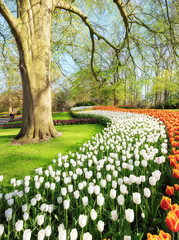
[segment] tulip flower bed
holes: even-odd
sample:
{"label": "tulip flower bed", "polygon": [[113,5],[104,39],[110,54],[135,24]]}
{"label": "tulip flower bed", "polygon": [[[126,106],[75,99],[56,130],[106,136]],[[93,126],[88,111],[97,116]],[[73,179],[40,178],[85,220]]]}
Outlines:
{"label": "tulip flower bed", "polygon": [[22,121],[22,117],[18,117],[20,118],[10,119],[9,122],[11,122]]}
{"label": "tulip flower bed", "polygon": [[[62,156],[59,152],[57,160],[53,160],[53,164],[46,169],[39,168],[35,170],[36,174],[34,178],[27,176],[22,180],[11,179],[11,183],[14,187],[13,193],[4,193],[2,189],[0,196],[0,235],[1,239],[48,239],[73,240],[79,239],[88,240],[93,239],[98,240],[107,238],[117,240],[134,240],[147,239],[147,232],[155,233],[156,228],[165,230],[160,232],[160,237],[156,238],[152,234],[148,235],[148,239],[170,239],[166,232],[167,228],[164,216],[165,212],[160,211],[160,206],[170,206],[172,221],[172,225],[179,205],[171,206],[167,200],[161,204],[162,193],[165,188],[165,182],[170,180],[169,162],[167,161],[168,145],[167,135],[165,126],[161,120],[147,115],[127,112],[96,111],[84,112],[79,113],[82,117],[87,114],[93,117],[103,119],[108,119],[108,124],[101,133],[97,134],[85,144],[75,153],[69,152],[68,155]],[[3,189],[3,175],[0,179]],[[177,239],[177,233],[175,233],[175,239]],[[169,189],[168,193],[173,191]]]}
{"label": "tulip flower bed", "polygon": [[[99,122],[99,120],[94,118],[78,118],[80,119],[76,119],[62,120],[57,120],[55,121],[54,119],[54,124],[55,126],[66,125],[71,125],[86,124],[94,124]],[[13,128],[20,128],[22,124],[20,123],[15,123],[13,124],[1,124],[0,127],[3,127],[4,129]]]}
{"label": "tulip flower bed", "polygon": [[[169,155],[169,159],[171,167],[170,166],[169,170],[172,176],[173,174],[173,179],[170,179],[170,186],[167,185],[166,188],[165,193],[170,197],[166,197],[164,195],[161,201],[160,206],[163,210],[167,210],[166,224],[172,233],[173,238],[174,240],[174,232],[178,233],[179,229],[179,205],[174,202],[178,203],[179,199],[179,162],[178,164],[179,158],[179,111],[175,112],[171,111],[157,110],[147,110],[135,109],[133,110],[129,110],[130,112],[141,113],[146,114],[155,118],[157,118],[164,122],[168,130],[168,132],[167,132],[172,148],[172,154]],[[148,239],[171,239],[170,235],[160,232],[159,236],[150,234],[149,232],[148,236]],[[101,107],[94,107],[94,109],[112,111],[119,111],[116,106],[105,106]],[[125,109],[121,109],[120,111],[127,112],[129,111]],[[171,200],[174,204],[172,206],[171,202]],[[177,234],[178,238],[176,239],[179,239],[179,237]]]}
{"label": "tulip flower bed", "polygon": [[66,125],[81,124],[94,124],[99,122],[98,119],[94,118],[80,118],[78,119],[62,120],[60,120],[54,121],[54,124],[55,126],[60,125]]}

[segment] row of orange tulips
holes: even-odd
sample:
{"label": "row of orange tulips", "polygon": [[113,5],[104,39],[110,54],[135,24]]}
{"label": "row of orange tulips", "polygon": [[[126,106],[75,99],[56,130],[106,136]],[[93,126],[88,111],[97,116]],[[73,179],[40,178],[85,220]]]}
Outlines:
{"label": "row of orange tulips", "polygon": [[[177,182],[179,178],[179,112],[160,110],[138,109],[119,109],[118,107],[114,106],[102,106],[98,107],[94,107],[95,110],[114,111],[120,111],[137,113],[142,114],[146,114],[155,118],[157,118],[164,122],[168,130],[167,135],[168,133],[170,144],[171,142],[172,148],[172,153],[174,154],[169,155],[169,158],[170,164],[172,168],[172,174],[175,180],[175,182]],[[172,205],[171,202],[171,198],[164,196],[163,197],[161,201],[160,206],[163,210],[170,210],[167,215],[166,218],[166,224],[169,229],[174,233],[179,231],[179,205],[176,203]],[[160,235],[153,235],[150,233],[147,234],[147,240],[161,240],[165,239],[167,240],[171,240],[171,235],[161,230],[159,234]],[[167,186],[166,189],[166,193],[169,197],[170,196],[174,195],[174,192],[179,192],[179,186],[177,183],[173,185],[175,186]]]}

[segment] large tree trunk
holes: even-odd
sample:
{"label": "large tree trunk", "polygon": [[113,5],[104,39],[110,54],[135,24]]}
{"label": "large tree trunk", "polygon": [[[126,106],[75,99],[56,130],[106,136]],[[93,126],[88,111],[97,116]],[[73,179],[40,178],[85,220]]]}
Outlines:
{"label": "large tree trunk", "polygon": [[23,22],[20,35],[16,40],[18,46],[20,59],[20,67],[23,90],[23,109],[22,128],[16,138],[26,142],[37,141],[41,139],[45,139],[57,136],[57,133],[54,127],[51,111],[51,97],[50,74],[50,69],[51,51],[50,47],[51,33],[51,27],[52,1],[48,0],[46,1],[26,0],[21,2],[20,14],[22,22]]}

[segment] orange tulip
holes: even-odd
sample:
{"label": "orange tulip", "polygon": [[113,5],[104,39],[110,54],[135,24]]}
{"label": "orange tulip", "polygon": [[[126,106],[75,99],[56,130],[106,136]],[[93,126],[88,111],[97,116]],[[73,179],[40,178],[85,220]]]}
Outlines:
{"label": "orange tulip", "polygon": [[172,196],[174,193],[174,187],[168,186],[167,184],[166,193],[167,195]]}
{"label": "orange tulip", "polygon": [[171,160],[170,158],[170,165],[175,168],[176,168],[177,164],[177,163],[176,159],[172,158]]}
{"label": "orange tulip", "polygon": [[179,185],[178,184],[174,184],[174,187],[175,191],[179,191]]}
{"label": "orange tulip", "polygon": [[166,210],[170,208],[171,204],[171,199],[167,197],[163,196],[161,201],[160,206],[163,210]]}
{"label": "orange tulip", "polygon": [[172,169],[173,173],[173,177],[178,178],[179,178],[179,170],[177,169]]}
{"label": "orange tulip", "polygon": [[160,232],[159,236],[161,239],[161,240],[165,239],[166,240],[171,240],[171,235],[168,233],[166,233],[162,230],[160,230]]}
{"label": "orange tulip", "polygon": [[161,238],[157,235],[153,235],[150,233],[148,233],[147,236],[147,240],[161,240]]}
{"label": "orange tulip", "polygon": [[177,232],[179,231],[179,217],[176,222],[174,227],[174,231]]}
{"label": "orange tulip", "polygon": [[173,211],[177,209],[179,209],[179,205],[176,203],[170,206],[170,210]]}
{"label": "orange tulip", "polygon": [[[176,214],[172,211],[170,211],[167,215],[166,219],[166,223],[167,227],[171,230],[169,231],[174,231],[178,228],[179,228],[179,219],[178,219]],[[177,226],[178,224],[178,227]]]}

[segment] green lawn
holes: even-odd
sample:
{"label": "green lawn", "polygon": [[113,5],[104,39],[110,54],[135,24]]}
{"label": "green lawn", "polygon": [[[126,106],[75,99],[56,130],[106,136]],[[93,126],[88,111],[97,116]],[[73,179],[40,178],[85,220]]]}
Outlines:
{"label": "green lawn", "polygon": [[49,141],[32,144],[18,146],[16,145],[11,145],[11,139],[18,133],[19,129],[16,128],[12,129],[0,129],[0,151],[1,155],[0,160],[0,175],[4,175],[5,186],[9,186],[8,184],[10,179],[16,177],[14,178],[20,179],[27,175],[34,175],[34,171],[36,168],[49,166],[52,162],[52,160],[58,158],[58,153],[67,154],[69,151],[76,152],[82,144],[86,142],[93,136],[104,128],[104,127],[98,124],[91,124],[87,125],[78,125],[56,126],[57,131],[63,132],[62,136],[58,138],[47,140]]}
{"label": "green lawn", "polygon": [[73,118],[70,113],[71,112],[60,112],[58,113],[54,113],[52,114],[53,120],[66,120],[73,119]]}

